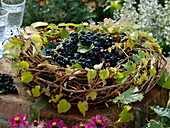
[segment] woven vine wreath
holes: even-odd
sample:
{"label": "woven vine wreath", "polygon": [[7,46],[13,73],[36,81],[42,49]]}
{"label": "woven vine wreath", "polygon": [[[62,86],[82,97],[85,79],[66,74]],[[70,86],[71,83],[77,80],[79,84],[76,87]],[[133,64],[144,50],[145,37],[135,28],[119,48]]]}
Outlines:
{"label": "woven vine wreath", "polygon": [[[12,67],[18,72],[22,82],[23,82],[23,86],[28,86],[32,92],[33,96],[38,97],[42,95],[47,95],[51,101],[57,104],[58,112],[60,113],[68,111],[72,104],[77,104],[80,110],[84,115],[88,108],[88,104],[92,104],[105,103],[109,101],[117,102],[121,102],[125,104],[139,100],[142,100],[143,96],[153,88],[161,76],[165,68],[167,62],[162,55],[160,46],[155,41],[151,34],[144,32],[138,30],[139,26],[135,25],[131,25],[124,21],[115,22],[111,19],[105,19],[104,22],[93,24],[89,24],[85,23],[81,24],[61,24],[57,25],[40,22],[33,23],[31,26],[25,27],[21,34],[13,38],[9,39],[9,43],[4,46],[4,51],[8,50],[10,52],[4,55],[13,60]],[[123,100],[129,96],[130,100]],[[133,98],[134,95],[137,98]]]}

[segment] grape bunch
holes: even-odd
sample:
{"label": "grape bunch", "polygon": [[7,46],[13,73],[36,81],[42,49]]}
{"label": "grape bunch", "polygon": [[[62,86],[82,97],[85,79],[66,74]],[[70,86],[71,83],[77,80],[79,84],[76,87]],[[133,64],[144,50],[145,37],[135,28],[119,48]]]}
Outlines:
{"label": "grape bunch", "polygon": [[[80,32],[73,32],[70,34],[70,38],[59,43],[58,46],[61,46],[55,50],[48,49],[46,53],[46,55],[50,55],[52,59],[52,61],[56,62],[61,66],[66,67],[66,65],[70,65],[70,66],[77,63],[81,65],[83,68],[87,67],[91,69],[92,69],[95,64],[99,64],[103,62],[104,63],[104,67],[109,67],[117,65],[118,62],[126,57],[124,53],[120,50],[115,47],[115,42],[113,38],[109,35],[104,34],[100,33],[95,33],[88,31],[89,32],[82,31]],[[89,49],[85,52],[81,52],[79,49],[81,48]],[[111,48],[110,49],[110,50],[107,49]]]}
{"label": "grape bunch", "polygon": [[5,93],[9,93],[14,94],[18,93],[18,92],[15,86],[13,86],[13,80],[12,76],[6,74],[0,73],[0,90]]}

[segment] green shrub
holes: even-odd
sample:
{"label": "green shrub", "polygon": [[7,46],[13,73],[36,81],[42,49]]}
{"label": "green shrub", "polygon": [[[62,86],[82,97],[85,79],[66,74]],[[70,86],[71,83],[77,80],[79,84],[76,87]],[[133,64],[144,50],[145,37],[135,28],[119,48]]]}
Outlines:
{"label": "green shrub", "polygon": [[27,0],[25,11],[25,13],[23,25],[25,26],[29,25],[34,22],[39,21],[43,21],[52,22],[56,24],[63,22],[68,23],[68,22],[77,23],[87,22],[90,18],[91,19],[95,21],[102,21],[104,17],[109,17],[110,13],[109,11],[105,11],[103,14],[103,10],[107,5],[108,4],[107,0],[94,0],[90,2],[90,0],[85,0],[88,2],[86,2],[82,0],[49,0],[43,5],[40,4],[40,1],[36,0]]}

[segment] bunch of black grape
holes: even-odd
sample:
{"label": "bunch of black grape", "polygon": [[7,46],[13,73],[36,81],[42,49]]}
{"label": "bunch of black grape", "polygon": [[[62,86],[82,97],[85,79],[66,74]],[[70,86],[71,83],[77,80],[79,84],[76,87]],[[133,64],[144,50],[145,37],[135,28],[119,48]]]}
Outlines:
{"label": "bunch of black grape", "polygon": [[[56,62],[61,66],[66,67],[66,65],[70,65],[70,66],[77,63],[81,65],[83,68],[87,67],[91,69],[92,69],[95,64],[99,64],[103,62],[105,67],[109,66],[110,67],[114,66],[122,59],[126,57],[124,53],[120,50],[115,47],[113,47],[115,44],[115,42],[111,36],[99,33],[94,33],[89,31],[87,32],[82,31],[78,33],[76,32],[72,32],[70,35],[70,39],[60,42],[58,46],[62,46],[57,49],[58,50],[54,50],[48,49],[47,51],[47,55],[50,55],[52,59],[52,61]],[[86,52],[82,52],[78,51],[78,49],[80,46],[80,45],[88,49],[88,48],[90,49]],[[111,50],[108,50],[108,48],[111,48]]]}
{"label": "bunch of black grape", "polygon": [[0,73],[0,90],[5,93],[9,93],[14,94],[18,93],[18,92],[15,86],[13,86],[13,80],[12,76],[6,74]]}

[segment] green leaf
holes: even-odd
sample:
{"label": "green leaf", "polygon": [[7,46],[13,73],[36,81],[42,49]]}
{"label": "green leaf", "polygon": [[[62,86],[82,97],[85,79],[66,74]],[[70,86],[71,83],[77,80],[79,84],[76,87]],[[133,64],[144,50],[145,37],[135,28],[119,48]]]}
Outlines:
{"label": "green leaf", "polygon": [[64,113],[68,111],[71,107],[71,104],[64,99],[63,99],[60,101],[59,102],[57,106],[58,109],[58,113]]}
{"label": "green leaf", "polygon": [[107,84],[106,83],[105,79],[107,79],[108,78],[110,74],[109,70],[101,70],[99,74],[101,79],[102,79],[103,85]]}
{"label": "green leaf", "polygon": [[30,37],[31,41],[35,44],[39,43],[42,44],[42,40],[40,35],[38,34],[32,34]]}
{"label": "green leaf", "polygon": [[31,91],[34,97],[39,97],[41,94],[40,90],[40,86],[35,86],[35,88],[32,88]]}
{"label": "green leaf", "polygon": [[21,81],[27,83],[31,82],[32,81],[34,76],[29,72],[23,72],[21,75]]}
{"label": "green leaf", "polygon": [[100,69],[101,69],[103,65],[103,63],[99,63],[101,64],[96,64],[94,65],[94,69],[97,69],[95,70]]}
{"label": "green leaf", "polygon": [[61,33],[61,37],[62,39],[67,38],[69,38],[69,32],[67,30],[63,29],[62,29]]}
{"label": "green leaf", "polygon": [[114,77],[114,79],[120,79],[124,77],[124,75],[125,74],[121,73],[118,72]]}
{"label": "green leaf", "polygon": [[85,116],[85,113],[88,109],[88,102],[84,101],[84,102],[79,101],[78,104],[79,111]]}
{"label": "green leaf", "polygon": [[138,87],[133,87],[129,88],[129,89],[125,91],[117,97],[114,99],[109,101],[113,101],[115,103],[119,102],[123,104],[127,104],[138,101],[141,101],[144,97],[142,93],[137,93],[135,92],[139,91]]}
{"label": "green leaf", "polygon": [[74,69],[77,68],[82,68],[82,66],[80,64],[76,63],[77,64],[73,64],[70,68]]}
{"label": "green leaf", "polygon": [[0,94],[5,92],[5,89],[4,88],[0,88]]}
{"label": "green leaf", "polygon": [[125,64],[123,64],[124,68],[131,72],[135,71],[136,69],[136,64],[131,64],[134,62],[131,61],[129,61]]}
{"label": "green leaf", "polygon": [[30,46],[30,42],[28,41],[27,40],[24,44],[24,46],[22,48],[23,51],[27,51],[27,50]]}
{"label": "green leaf", "polygon": [[145,70],[143,74],[142,74],[137,82],[137,84],[140,84],[138,85],[142,84],[143,80],[148,79],[147,74],[147,72]]}
{"label": "green leaf", "polygon": [[39,33],[37,29],[32,26],[26,26],[25,29],[26,33]]}
{"label": "green leaf", "polygon": [[97,93],[92,91],[93,92],[90,92],[86,97],[86,99],[87,101],[90,96],[92,100],[95,100],[97,96]]}
{"label": "green leaf", "polygon": [[56,47],[55,43],[53,42],[49,42],[46,47],[48,49],[55,49]]}
{"label": "green leaf", "polygon": [[130,40],[127,41],[127,46],[132,50],[134,47],[134,41],[132,40],[128,41]]}
{"label": "green leaf", "polygon": [[162,117],[166,117],[170,119],[170,108],[164,109],[165,108],[158,106],[154,106],[156,107],[149,107],[160,116]]}
{"label": "green leaf", "polygon": [[114,123],[126,123],[134,119],[134,117],[132,113],[129,113],[129,112],[132,107],[127,105],[125,105],[124,108],[119,115],[121,117]]}
{"label": "green leaf", "polygon": [[153,77],[157,72],[155,68],[153,68],[149,70],[150,74],[150,77]]}
{"label": "green leaf", "polygon": [[46,93],[44,94],[49,97],[51,95],[50,90],[49,88],[43,88],[42,91],[42,93]]}
{"label": "green leaf", "polygon": [[147,128],[164,128],[163,124],[160,122],[153,119],[151,119],[147,125]]}
{"label": "green leaf", "polygon": [[137,39],[138,41],[138,31],[136,31],[130,34],[131,39],[136,41]]}
{"label": "green leaf", "polygon": [[21,46],[25,43],[21,40],[21,39],[15,38],[17,39],[8,39],[9,42],[14,44],[15,45],[17,44]]}
{"label": "green leaf", "polygon": [[93,43],[89,46],[82,45],[82,43],[78,43],[78,47],[77,52],[84,53],[85,53],[93,49],[94,47]]}
{"label": "green leaf", "polygon": [[34,28],[42,26],[47,26],[49,24],[45,22],[34,22],[36,23],[32,23],[31,26],[35,27]]}
{"label": "green leaf", "polygon": [[42,96],[40,97],[33,102],[30,107],[30,111],[31,119],[35,120],[39,120],[40,118],[41,109],[43,108],[48,104],[49,104],[48,100],[49,102],[49,98],[47,97]]}
{"label": "green leaf", "polygon": [[87,76],[88,80],[88,82],[89,84],[91,80],[95,78],[97,74],[96,70],[88,70]]}
{"label": "green leaf", "polygon": [[170,75],[168,71],[167,70],[166,68],[165,70],[161,77],[157,83],[158,85],[163,87],[167,89],[170,89],[170,83],[169,85],[170,81]]}
{"label": "green leaf", "polygon": [[29,67],[29,63],[26,61],[23,61],[19,62],[19,65],[23,68],[28,68]]}
{"label": "green leaf", "polygon": [[134,59],[136,63],[142,63],[143,62],[142,59],[139,55],[135,54],[133,54],[133,59]]}
{"label": "green leaf", "polygon": [[73,72],[73,69],[67,68],[65,72],[66,72],[66,76],[67,75]]}
{"label": "green leaf", "polygon": [[170,89],[170,76],[169,76],[165,83],[164,83],[162,87],[168,89]]}
{"label": "green leaf", "polygon": [[5,45],[3,51],[3,53],[8,50],[12,48],[13,48],[14,44],[12,43],[8,43],[6,44]]}
{"label": "green leaf", "polygon": [[60,95],[56,95],[52,97],[52,101],[55,103],[57,103],[59,100],[63,95],[64,94],[58,94]]}
{"label": "green leaf", "polygon": [[130,76],[128,72],[122,72],[122,76],[124,77],[118,79],[116,82],[117,83],[124,83],[128,78]]}

